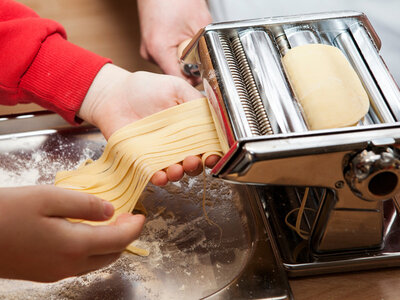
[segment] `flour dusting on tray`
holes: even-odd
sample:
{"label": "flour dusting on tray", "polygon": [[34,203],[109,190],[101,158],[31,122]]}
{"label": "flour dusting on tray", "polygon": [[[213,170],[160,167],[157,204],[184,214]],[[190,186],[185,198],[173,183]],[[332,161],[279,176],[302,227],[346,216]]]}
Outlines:
{"label": "flour dusting on tray", "polygon": [[[239,196],[231,186],[207,176],[206,205],[208,216],[222,228],[222,240],[218,228],[208,223],[202,210],[203,180],[201,175],[195,178],[184,177],[181,181],[169,184],[165,187],[157,187],[150,184],[141,197],[148,212],[147,221],[137,245],[150,250],[150,257],[139,257],[125,252],[117,262],[103,269],[79,277],[69,278],[55,283],[47,284],[0,279],[0,299],[154,299],[180,299],[199,298],[209,295],[229,283],[240,271],[247,260],[249,252],[249,240],[238,205]],[[6,187],[39,184],[53,184],[56,172],[60,170],[73,169],[89,158],[97,159],[102,152],[105,142],[100,133],[89,132],[78,135],[64,135],[56,134],[5,140],[0,140],[0,187]]]}

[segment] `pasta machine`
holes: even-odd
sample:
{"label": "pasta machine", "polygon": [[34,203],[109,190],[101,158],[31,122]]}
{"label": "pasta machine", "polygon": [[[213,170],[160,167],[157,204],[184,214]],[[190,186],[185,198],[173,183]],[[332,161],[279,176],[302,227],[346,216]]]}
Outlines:
{"label": "pasta machine", "polygon": [[[400,265],[400,244],[396,241],[400,228],[399,207],[395,197],[400,188],[400,91],[379,54],[381,44],[379,38],[365,15],[359,12],[342,11],[337,12],[281,17],[271,17],[259,19],[211,24],[200,31],[184,50],[182,58],[186,71],[194,74],[199,73],[203,81],[205,92],[214,111],[216,120],[229,149],[212,171],[213,175],[226,180],[251,186],[263,217],[265,229],[271,238],[278,259],[290,276],[298,276]],[[313,43],[331,45],[340,49],[350,63],[360,79],[370,101],[369,112],[354,126],[320,130],[309,130],[305,117],[283,68],[281,58],[288,50],[297,46]]]}

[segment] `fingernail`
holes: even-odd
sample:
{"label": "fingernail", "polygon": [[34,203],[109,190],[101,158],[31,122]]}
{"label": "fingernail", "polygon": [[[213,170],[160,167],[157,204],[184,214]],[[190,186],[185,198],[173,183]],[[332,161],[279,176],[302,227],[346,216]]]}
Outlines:
{"label": "fingernail", "polygon": [[114,208],[112,204],[110,202],[103,200],[103,212],[106,217],[109,218],[112,216],[113,216],[114,212]]}

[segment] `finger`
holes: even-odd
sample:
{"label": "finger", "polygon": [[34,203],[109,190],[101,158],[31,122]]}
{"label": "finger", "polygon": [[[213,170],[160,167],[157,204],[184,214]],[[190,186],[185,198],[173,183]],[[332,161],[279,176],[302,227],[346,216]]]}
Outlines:
{"label": "finger", "polygon": [[213,168],[219,160],[221,157],[217,155],[210,155],[205,161],[205,165],[209,168]]}
{"label": "finger", "polygon": [[197,99],[203,97],[203,96],[199,91],[192,87],[192,83],[197,83],[196,79],[193,80],[189,78],[182,72],[179,61],[176,54],[176,48],[172,47],[164,51],[160,51],[163,55],[154,58],[156,62],[165,73],[171,75],[176,76],[185,81],[185,83],[176,79],[174,83],[175,89],[179,98],[183,99],[187,101]]}
{"label": "finger", "polygon": [[141,41],[140,48],[140,54],[142,58],[149,61],[151,58],[143,41]]}
{"label": "finger", "polygon": [[[165,74],[172,75],[180,78],[183,79],[192,86],[194,86],[200,83],[201,83],[201,79],[197,77],[191,77],[184,73],[181,67],[180,62],[175,60],[171,57],[169,62],[167,57],[163,57],[154,61],[158,64]],[[199,96],[196,97],[199,98]]]}
{"label": "finger", "polygon": [[157,171],[152,177],[151,179],[151,183],[158,186],[165,186],[168,182],[168,177],[166,173],[167,172],[161,171]]}
{"label": "finger", "polygon": [[180,180],[183,176],[184,175],[184,171],[182,165],[176,164],[175,164],[168,167],[166,172],[169,181],[176,181]]}
{"label": "finger", "polygon": [[199,82],[198,78],[193,78],[186,75],[182,70],[179,58],[177,55],[177,51],[178,47],[171,47],[162,51],[158,51],[157,54],[162,53],[162,55],[157,55],[154,59],[157,64],[158,64],[165,74],[171,75],[179,77],[187,82],[192,85],[193,85]]}
{"label": "finger", "polygon": [[181,70],[179,58],[178,58],[176,53],[177,49],[176,47],[170,47],[166,49],[165,49],[164,53],[160,52],[159,51],[160,55],[155,58],[155,59],[163,71],[167,74],[168,74],[184,78],[184,75]]}
{"label": "finger", "polygon": [[202,162],[199,156],[189,156],[185,158],[182,165],[183,165],[184,172],[190,176],[195,176],[199,175],[202,171],[203,167],[202,166]]}
{"label": "finger", "polygon": [[61,217],[77,219],[81,219],[95,221],[103,221],[109,219],[114,213],[114,206],[109,202],[103,200],[92,195],[75,191],[53,187],[48,187],[44,193],[46,202],[43,208],[45,215],[53,217]]}
{"label": "finger", "polygon": [[92,226],[85,224],[75,224],[78,225],[86,225],[84,230],[87,231],[82,236],[87,238],[89,247],[89,253],[93,255],[100,255],[121,252],[131,243],[138,238],[145,222],[145,217],[139,214],[133,215],[129,213],[121,214],[113,224],[100,226]]}
{"label": "finger", "polygon": [[79,272],[78,276],[83,275],[95,270],[108,266],[119,258],[121,254],[121,252],[116,252],[118,253],[114,253],[103,255],[95,255],[88,257],[86,264],[83,264],[83,269]]}

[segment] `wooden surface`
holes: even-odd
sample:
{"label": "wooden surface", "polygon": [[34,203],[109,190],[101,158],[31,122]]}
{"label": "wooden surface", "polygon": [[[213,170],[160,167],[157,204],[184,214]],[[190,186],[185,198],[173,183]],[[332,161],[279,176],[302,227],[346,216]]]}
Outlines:
{"label": "wooden surface", "polygon": [[[132,0],[21,0],[18,1],[31,7],[43,17],[50,18],[58,21],[66,28],[69,40],[87,49],[112,59],[114,63],[131,71],[139,70],[160,71],[156,66],[140,58],[139,51],[140,38],[137,17],[136,2]],[[320,276],[297,279],[292,279],[290,283],[296,300],[309,300],[318,299],[329,300],[356,299],[371,300],[380,299],[385,300],[400,299],[400,269],[395,269]],[[20,107],[0,107],[0,114],[5,112],[9,113],[24,109],[29,111],[36,108],[28,105]]]}
{"label": "wooden surface", "polygon": [[295,279],[290,280],[291,287],[296,300],[342,300],[346,299],[373,300],[395,300],[400,299],[400,268],[386,269],[349,273],[329,275]]}

